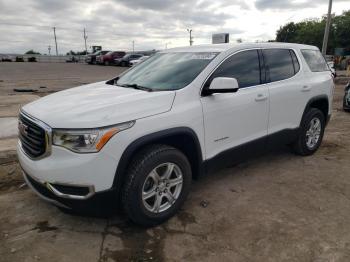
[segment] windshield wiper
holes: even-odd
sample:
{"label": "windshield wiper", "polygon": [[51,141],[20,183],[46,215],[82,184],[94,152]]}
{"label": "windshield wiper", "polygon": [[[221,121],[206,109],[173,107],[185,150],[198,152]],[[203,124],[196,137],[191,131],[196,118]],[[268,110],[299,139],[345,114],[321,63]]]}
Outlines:
{"label": "windshield wiper", "polygon": [[153,90],[152,88],[146,87],[136,84],[122,84],[118,86],[132,88],[145,91],[152,92]]}

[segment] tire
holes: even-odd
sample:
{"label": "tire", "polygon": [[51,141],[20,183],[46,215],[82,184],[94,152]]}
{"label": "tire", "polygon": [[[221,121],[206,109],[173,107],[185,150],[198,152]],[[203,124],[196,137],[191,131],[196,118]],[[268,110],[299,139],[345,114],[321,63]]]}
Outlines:
{"label": "tire", "polygon": [[[310,108],[305,114],[301,122],[299,133],[298,137],[296,141],[293,145],[294,152],[299,155],[306,156],[311,155],[315,153],[319,147],[322,141],[324,133],[325,125],[325,116],[320,110],[315,108]],[[317,125],[318,120],[320,127],[319,131],[319,135],[317,139],[316,138],[309,140],[308,137],[308,131],[310,132],[311,125],[313,124]]]}
{"label": "tire", "polygon": [[[122,204],[123,208],[130,220],[139,225],[148,227],[157,225],[165,221],[176,214],[184,202],[189,192],[192,179],[192,175],[190,163],[183,153],[172,147],[165,145],[153,145],[145,148],[138,153],[132,161],[127,174],[122,191]],[[166,177],[167,172],[164,172],[164,176],[160,174],[162,170],[172,170],[168,182],[160,184],[156,183],[152,175],[154,170],[158,173],[161,180]],[[181,171],[182,182],[167,189],[166,186],[174,182],[169,182],[180,178],[179,173]],[[144,200],[145,190],[148,187],[147,193],[152,191],[153,196]],[[152,211],[150,206],[157,207],[156,200],[160,199],[161,206]],[[175,201],[171,203],[168,197],[170,193],[173,197],[177,195],[173,200]],[[168,169],[168,165],[174,165],[173,169]],[[175,176],[177,178],[170,178]],[[154,198],[154,205],[152,203]]]}
{"label": "tire", "polygon": [[344,95],[343,100],[343,110],[346,112],[350,112],[350,106],[347,105],[346,100],[346,95]]}
{"label": "tire", "polygon": [[124,61],[122,61],[121,64],[122,67],[126,67],[126,62]]}
{"label": "tire", "polygon": [[110,65],[109,61],[105,61],[104,64],[105,66],[109,66]]}

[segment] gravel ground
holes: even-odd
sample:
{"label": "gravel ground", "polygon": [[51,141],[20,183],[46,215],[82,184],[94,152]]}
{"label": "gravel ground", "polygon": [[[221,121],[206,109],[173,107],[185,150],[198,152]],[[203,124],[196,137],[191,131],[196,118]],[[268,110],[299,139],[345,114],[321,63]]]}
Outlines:
{"label": "gravel ground", "polygon": [[[315,155],[308,157],[301,157],[291,154],[287,148],[208,175],[193,183],[193,189],[187,201],[179,214],[163,225],[149,229],[140,228],[126,221],[124,215],[118,215],[105,219],[67,215],[38,198],[33,192],[24,186],[15,154],[9,145],[15,143],[15,139],[0,140],[0,261],[206,261],[350,261],[350,138],[350,114],[342,111],[341,106],[343,91],[343,85],[337,85],[334,100],[333,116],[327,128],[322,146]],[[107,79],[118,74],[119,67],[109,67],[72,64],[56,64],[0,63],[0,94],[9,97],[14,94],[13,88],[24,87],[39,88],[35,95],[40,95],[85,83]],[[46,86],[47,91],[41,93],[40,86]],[[14,111],[19,105],[20,98],[14,106]],[[9,116],[16,115],[16,112],[4,115]]]}

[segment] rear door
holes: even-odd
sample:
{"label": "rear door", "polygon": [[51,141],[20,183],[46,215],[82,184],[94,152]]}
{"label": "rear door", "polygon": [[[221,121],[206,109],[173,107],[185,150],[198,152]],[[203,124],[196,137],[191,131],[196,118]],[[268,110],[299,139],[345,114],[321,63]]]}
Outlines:
{"label": "rear door", "polygon": [[230,149],[238,149],[241,154],[234,154],[229,160],[235,161],[247,152],[247,147],[253,145],[253,150],[257,152],[261,149],[267,134],[268,114],[268,108],[269,100],[267,87],[262,84],[263,80],[260,68],[259,50],[253,49],[239,52],[226,59],[214,72],[205,83],[204,89],[208,88],[212,80],[216,77],[233,77],[237,79],[239,86],[239,90],[234,93],[223,93],[206,96],[202,96],[201,100],[203,111],[205,130],[205,140],[207,160],[225,151],[238,152]]}
{"label": "rear door", "polygon": [[305,81],[305,77],[301,71],[300,63],[295,51],[288,49],[275,48],[273,49],[266,49],[262,50],[264,57],[265,66],[267,74],[267,84],[269,92],[270,102],[270,107],[268,131],[269,135],[276,134],[283,131],[290,131],[298,127],[306,104],[310,97],[311,86]]}

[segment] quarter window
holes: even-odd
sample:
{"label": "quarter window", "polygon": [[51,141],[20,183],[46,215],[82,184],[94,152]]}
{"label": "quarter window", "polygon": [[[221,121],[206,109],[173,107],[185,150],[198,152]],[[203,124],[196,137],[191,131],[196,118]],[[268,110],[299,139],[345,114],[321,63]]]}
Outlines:
{"label": "quarter window", "polygon": [[305,60],[309,67],[312,72],[316,72],[329,71],[328,65],[327,65],[325,60],[320,51],[316,50],[308,50],[304,49],[306,50],[301,50],[302,54],[305,59]]}
{"label": "quarter window", "polygon": [[250,50],[248,51],[243,51],[232,56],[225,60],[216,70],[205,84],[205,88],[208,88],[212,80],[217,77],[227,77],[236,78],[238,82],[240,88],[242,88],[261,84],[260,69],[259,58],[257,50]]}
{"label": "quarter window", "polygon": [[295,69],[294,69],[292,57],[290,53],[290,50],[286,49],[264,49],[263,52],[265,63],[266,68],[269,80],[271,82],[283,80],[292,77],[295,73]]}
{"label": "quarter window", "polygon": [[292,50],[290,50],[290,54],[291,54],[294,66],[295,75],[297,72],[299,72],[300,68],[300,65],[296,56],[295,52]]}

